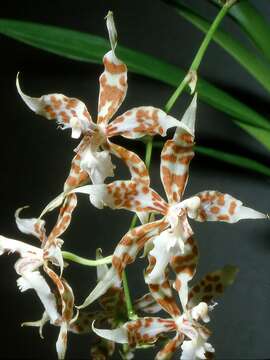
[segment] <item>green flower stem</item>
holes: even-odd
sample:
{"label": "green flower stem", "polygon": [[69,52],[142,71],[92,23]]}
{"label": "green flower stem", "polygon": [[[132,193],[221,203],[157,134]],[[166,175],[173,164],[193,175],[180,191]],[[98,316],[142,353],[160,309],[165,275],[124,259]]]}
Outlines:
{"label": "green flower stem", "polygon": [[92,260],[81,257],[70,252],[64,251],[62,251],[63,258],[66,260],[72,261],[78,263],[82,265],[89,266],[96,266],[106,264],[108,264],[112,262],[112,256],[110,256],[100,259],[96,260]]}
{"label": "green flower stem", "polygon": [[[172,95],[166,104],[164,108],[166,112],[169,112],[173,106],[180,95],[188,84],[195,81],[196,85],[196,73],[208,46],[214,34],[220,23],[228,11],[235,1],[236,0],[227,0],[219,12],[217,16],[208,31],[193,61],[187,74],[178,87]],[[124,270],[122,278],[127,310],[129,319],[133,320],[137,318],[137,316],[133,308],[129,290],[126,273]],[[152,153],[153,145],[153,141],[152,137],[148,137],[146,142],[145,161],[146,167],[149,169],[151,162]],[[130,229],[136,226],[137,218],[136,213],[132,219]]]}
{"label": "green flower stem", "polygon": [[227,0],[219,12],[209,29],[205,36],[203,41],[191,65],[187,74],[178,87],[172,95],[168,101],[165,106],[165,112],[169,112],[182,92],[192,79],[192,78],[197,71],[199,67],[210,42],[211,41],[216,30],[220,24],[222,20],[236,0]]}

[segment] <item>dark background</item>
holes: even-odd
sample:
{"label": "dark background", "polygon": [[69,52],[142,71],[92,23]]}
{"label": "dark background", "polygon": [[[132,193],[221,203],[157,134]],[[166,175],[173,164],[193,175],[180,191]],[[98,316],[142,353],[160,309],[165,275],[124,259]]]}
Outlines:
{"label": "dark background", "polygon": [[[33,48],[1,36],[1,143],[1,205],[0,230],[2,235],[36,244],[36,240],[19,233],[15,226],[14,212],[17,208],[27,204],[32,206],[22,214],[26,217],[36,217],[47,202],[61,191],[77,141],[70,139],[70,132],[57,131],[54,123],[46,121],[29,111],[16,92],[15,79],[17,71],[21,71],[21,83],[25,92],[34,96],[57,92],[82,99],[95,119],[98,94],[98,78],[102,70],[101,66],[68,60]],[[236,282],[219,301],[219,305],[212,314],[210,326],[213,331],[210,341],[216,349],[216,358],[221,359],[261,359],[270,357],[269,333],[268,326],[270,315],[270,282],[269,278],[270,236],[269,223],[265,221],[243,221],[233,225],[220,223],[192,224],[200,249],[201,257],[196,278],[227,264],[237,265],[240,269]],[[104,18],[109,9],[114,10],[120,44],[157,56],[187,70],[202,39],[202,34],[181,18],[169,7],[160,1],[140,0],[134,2],[120,1],[61,1],[47,2],[26,0],[1,3],[1,17],[32,21],[66,27],[107,37]],[[48,325],[44,329],[45,341],[39,338],[37,328],[20,328],[20,322],[40,319],[43,308],[32,291],[20,294],[16,285],[17,275],[13,268],[15,256],[2,256],[0,263],[1,281],[1,299],[0,316],[2,328],[0,354],[1,358],[56,358],[55,343],[59,329]],[[247,205],[264,212],[269,212],[269,179],[199,155],[193,160],[186,197],[202,190],[215,189],[228,193],[240,199]],[[123,211],[99,210],[92,207],[86,197],[80,197],[79,206],[74,215],[72,225],[64,235],[64,249],[75,252],[86,257],[93,258],[97,247],[102,247],[105,255],[109,255],[123,234],[127,231],[131,215]],[[269,117],[269,96],[240,66],[215,44],[211,44],[200,69],[201,76],[221,87],[265,115]],[[199,101],[197,123],[197,144],[214,147],[248,156],[270,165],[269,156],[266,150],[232,123],[228,117]],[[120,113],[138,105],[152,105],[162,108],[174,89],[161,83],[129,73],[129,88],[126,100],[120,109]],[[76,296],[76,304],[80,304],[95,284],[95,269],[73,264],[66,271],[66,277],[74,288]],[[141,259],[128,268],[132,297],[136,297],[148,291],[141,276],[146,261]],[[67,358],[86,358],[89,353],[89,338],[70,334]],[[162,194],[159,175],[159,151],[155,151],[151,167],[152,186]],[[218,11],[205,1],[186,1],[192,4],[211,20]],[[250,44],[229,18],[221,25],[252,49]],[[188,95],[183,95],[177,102],[171,113],[179,119],[189,100]],[[267,0],[254,2],[270,20],[270,6]],[[118,143],[122,143],[143,155],[143,146],[138,142],[124,142],[120,138]],[[153,350],[137,353],[137,358],[153,359]],[[128,178],[127,172],[122,166],[118,172],[118,178]],[[48,224],[52,224],[56,215],[51,215]]]}

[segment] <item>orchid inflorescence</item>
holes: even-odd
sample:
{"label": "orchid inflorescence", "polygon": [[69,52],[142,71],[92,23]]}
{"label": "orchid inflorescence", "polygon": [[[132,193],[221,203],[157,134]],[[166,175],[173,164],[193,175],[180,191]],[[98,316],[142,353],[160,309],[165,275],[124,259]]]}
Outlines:
{"label": "orchid inflorescence", "polygon": [[[98,339],[91,349],[91,358],[103,359],[113,355],[116,343],[123,344],[120,354],[124,359],[131,359],[136,348],[151,346],[158,341],[163,344],[155,359],[170,359],[177,349],[181,349],[181,359],[206,359],[213,355],[214,349],[208,340],[211,333],[205,324],[210,321],[209,314],[216,306],[215,300],[235,279],[237,268],[229,265],[206,275],[195,285],[189,285],[195,274],[198,260],[198,248],[188,218],[198,221],[219,221],[234,223],[242,219],[265,219],[266,215],[245,206],[232,196],[212,190],[203,191],[183,201],[183,196],[188,178],[190,162],[194,156],[194,139],[197,102],[197,92],[193,96],[192,100],[180,122],[160,109],[150,106],[141,106],[130,110],[110,121],[124,100],[127,90],[127,67],[116,55],[117,35],[111,11],[106,18],[111,48],[103,57],[104,70],[99,79],[100,87],[97,122],[93,121],[83,101],[60,94],[51,94],[35,98],[24,94],[17,79],[17,89],[22,99],[31,110],[51,120],[55,119],[62,129],[71,129],[72,138],[83,138],[76,149],[69,174],[64,184],[63,192],[46,207],[39,218],[24,219],[20,217],[21,208],[15,212],[16,223],[21,232],[35,236],[40,240],[40,246],[34,246],[2,236],[0,238],[0,254],[17,252],[21,258],[14,265],[19,278],[17,282],[20,291],[34,289],[45,308],[41,320],[22,324],[26,326],[38,326],[42,337],[42,327],[47,321],[61,328],[56,344],[58,359],[64,359],[66,351],[68,331],[80,334],[94,332]],[[77,193],[89,194],[91,204],[100,209],[106,206],[115,209],[125,209],[136,213],[142,224],[129,230],[116,245],[112,258],[111,266],[99,263],[97,270],[98,283],[80,306],[75,307],[73,290],[62,275],[65,264],[61,250],[64,241],[60,237],[70,225],[72,214],[77,205]],[[176,128],[172,139],[166,140],[161,153],[160,176],[167,198],[167,202],[151,187],[147,165],[133,152],[111,142],[111,138],[118,135],[131,139],[157,135],[165,136],[168,128]],[[133,303],[135,315],[130,316],[126,308],[126,295],[122,284],[123,274],[127,265],[135,261],[141,249],[150,262],[144,273],[144,279],[150,291]],[[107,177],[114,176],[114,166],[111,159],[111,154],[124,161],[130,172],[131,179],[104,183]],[[44,214],[61,205],[56,224],[50,233],[46,235]],[[97,300],[101,310],[84,309]],[[99,248],[96,255],[98,260],[103,258]],[[166,315],[152,316],[162,310]],[[192,83],[190,88],[195,89],[196,84]]]}

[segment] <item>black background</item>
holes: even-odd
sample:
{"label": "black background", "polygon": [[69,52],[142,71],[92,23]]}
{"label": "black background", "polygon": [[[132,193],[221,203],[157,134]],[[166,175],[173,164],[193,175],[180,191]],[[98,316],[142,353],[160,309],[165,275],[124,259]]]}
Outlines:
{"label": "black background", "polygon": [[[61,191],[77,141],[71,139],[68,132],[57,131],[54,123],[46,121],[29,111],[16,92],[15,79],[17,71],[21,71],[22,86],[26,93],[36,96],[43,94],[57,92],[82,99],[95,119],[98,91],[98,79],[102,66],[68,60],[33,48],[1,36],[0,40],[1,52],[1,199],[0,231],[2,235],[36,244],[35,240],[19,233],[15,226],[14,212],[17,208],[27,204],[31,206],[29,210],[25,210],[24,217],[35,217],[49,200]],[[270,357],[268,322],[270,317],[270,289],[269,270],[270,248],[269,223],[265,221],[244,221],[233,225],[220,223],[192,224],[200,249],[201,257],[196,278],[225,264],[236,264],[240,269],[236,282],[219,301],[219,305],[212,314],[210,326],[213,331],[211,342],[216,349],[217,359],[256,359]],[[104,18],[109,9],[113,10],[121,44],[150,54],[187,69],[202,39],[202,34],[177,15],[172,8],[159,1],[141,0],[133,2],[121,1],[62,1],[46,2],[25,0],[1,3],[1,17],[45,23],[80,30],[107,37]],[[2,256],[0,263],[1,305],[0,309],[1,329],[1,341],[0,354],[1,358],[56,358],[55,343],[59,329],[47,325],[44,330],[45,340],[39,338],[37,328],[20,328],[20,322],[40,319],[43,308],[32,291],[20,294],[16,286],[17,275],[13,268],[16,256]],[[247,205],[264,212],[269,212],[269,179],[198,155],[192,163],[186,197],[202,190],[215,189],[228,193],[240,199]],[[64,235],[64,249],[75,252],[86,257],[93,258],[97,247],[102,247],[105,255],[110,254],[122,235],[127,231],[131,215],[123,211],[99,210],[92,207],[86,197],[80,197],[79,206],[74,215],[72,225]],[[213,82],[265,115],[269,116],[269,96],[240,66],[215,44],[211,44],[200,69],[201,76]],[[251,157],[270,165],[268,152],[232,123],[230,118],[199,101],[196,138],[198,145],[217,146],[222,149]],[[129,88],[126,100],[120,109],[120,113],[134,106],[147,105],[162,107],[174,89],[161,83],[129,73]],[[95,270],[72,264],[66,271],[66,277],[73,287],[76,295],[76,304],[80,304],[95,284]],[[148,291],[141,276],[146,261],[140,259],[128,269],[132,296],[136,297]],[[86,358],[89,354],[89,338],[70,334],[67,358]],[[151,168],[152,186],[163,195],[159,175],[159,151],[155,151]],[[211,19],[218,11],[205,1],[187,1]],[[245,37],[228,17],[222,26],[252,49]],[[188,95],[182,95],[170,114],[180,118],[189,100]],[[138,142],[133,143],[117,139],[121,143],[143,155],[143,146]],[[270,20],[270,7],[267,1],[254,2]],[[153,359],[153,350],[136,353],[139,358]],[[121,166],[117,178],[128,178],[128,172]],[[48,229],[55,219],[53,214],[48,223]]]}

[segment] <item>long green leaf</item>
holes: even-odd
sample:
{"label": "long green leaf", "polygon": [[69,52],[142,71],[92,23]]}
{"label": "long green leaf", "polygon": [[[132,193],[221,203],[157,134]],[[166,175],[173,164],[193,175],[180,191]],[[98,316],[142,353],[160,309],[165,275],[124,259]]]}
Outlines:
{"label": "long green leaf", "polygon": [[[38,48],[72,59],[89,62],[100,63],[103,55],[109,48],[109,44],[105,39],[93,35],[51,26],[13,20],[0,19],[0,33]],[[270,122],[265,118],[247,106],[223,91],[201,79],[198,83],[198,89],[200,98],[212,106],[226,113],[233,119],[237,119],[239,123],[246,125],[250,125],[249,133],[253,136],[252,131],[252,127],[259,127],[268,131],[270,130]],[[126,62],[130,70],[139,74],[145,75],[173,86],[177,86],[185,75],[185,72],[177,67],[148,55],[123,47],[118,47],[119,56]],[[268,148],[270,147],[270,139],[263,137],[260,142]]]}
{"label": "long green leaf", "polygon": [[[195,152],[214,158],[220,161],[224,162],[243,168],[268,176],[270,176],[270,168],[265,165],[258,162],[252,159],[218,150],[212,148],[200,146],[195,146]],[[154,141],[153,146],[158,148],[162,148],[164,144],[164,142],[160,141],[159,142],[155,142]]]}
{"label": "long green leaf", "polygon": [[[270,91],[270,76],[269,65],[266,64],[266,62],[257,57],[252,53],[238,41],[233,38],[228,34],[222,30],[218,29],[214,34],[213,39],[244,67],[269,93]],[[189,6],[183,5],[181,0],[164,0],[169,4],[174,6],[178,14],[190,22],[206,34],[211,25],[208,21],[193,10]]]}
{"label": "long green leaf", "polygon": [[[239,1],[229,10],[229,14],[233,17],[253,41],[256,46],[262,51],[268,60],[270,60],[270,44],[269,40],[270,36],[270,25],[260,12],[248,1]],[[209,0],[217,5],[221,5],[218,0]]]}

